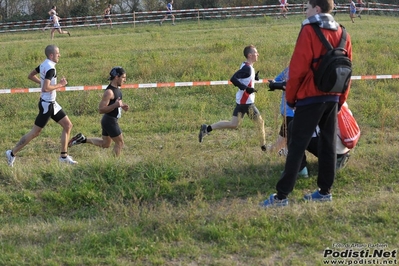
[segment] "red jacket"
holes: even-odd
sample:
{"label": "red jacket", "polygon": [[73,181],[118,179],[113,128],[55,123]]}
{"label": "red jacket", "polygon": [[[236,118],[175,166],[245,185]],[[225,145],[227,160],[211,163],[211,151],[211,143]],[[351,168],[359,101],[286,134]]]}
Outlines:
{"label": "red jacket", "polygon": [[[314,102],[321,102],[317,100],[320,99],[327,98],[325,96],[339,95],[339,104],[342,105],[347,99],[350,89],[350,83],[346,92],[342,94],[326,93],[319,90],[314,83],[314,75],[311,67],[316,68],[318,67],[320,56],[325,54],[327,50],[319,39],[311,25],[304,25],[298,37],[296,45],[289,66],[289,78],[286,87],[286,99],[288,104],[292,107],[302,102],[308,104]],[[337,47],[341,38],[342,32],[341,26],[337,31],[325,29],[321,28],[322,32],[333,47]],[[348,52],[348,56],[352,61],[352,49],[350,35],[347,32],[347,39],[345,47]]]}

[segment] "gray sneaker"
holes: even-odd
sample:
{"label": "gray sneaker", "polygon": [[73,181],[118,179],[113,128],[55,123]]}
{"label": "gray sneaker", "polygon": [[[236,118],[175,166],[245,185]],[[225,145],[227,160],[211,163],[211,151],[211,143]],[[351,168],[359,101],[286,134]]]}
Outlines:
{"label": "gray sneaker", "polygon": [[345,154],[340,155],[337,159],[336,169],[338,170],[343,169],[346,165],[348,161],[350,156],[350,152],[348,152]]}
{"label": "gray sneaker", "polygon": [[86,137],[81,133],[79,133],[73,137],[68,143],[68,147],[70,147],[74,145],[77,145],[82,143],[87,140],[86,139]]}
{"label": "gray sneaker", "polygon": [[9,166],[13,167],[13,164],[15,160],[15,157],[11,155],[12,150],[11,152],[11,150],[8,150],[5,152],[7,160]]}
{"label": "gray sneaker", "polygon": [[288,149],[287,148],[283,148],[279,150],[278,153],[279,156],[287,156],[288,154]]}
{"label": "gray sneaker", "polygon": [[207,129],[208,125],[205,124],[201,125],[201,126],[199,134],[199,141],[200,143],[204,140],[203,139],[208,133]]}

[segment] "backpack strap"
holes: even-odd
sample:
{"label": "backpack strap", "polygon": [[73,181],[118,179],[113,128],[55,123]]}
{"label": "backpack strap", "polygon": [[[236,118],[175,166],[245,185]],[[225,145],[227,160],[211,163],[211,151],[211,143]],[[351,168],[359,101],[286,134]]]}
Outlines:
{"label": "backpack strap", "polygon": [[[310,24],[313,28],[320,40],[326,48],[326,49],[331,50],[334,48],[332,46],[325,37],[320,28],[317,24],[313,23],[311,24]],[[345,48],[346,40],[347,33],[346,32],[345,27],[340,24],[340,26],[342,29],[342,33],[339,45],[338,47],[341,48]]]}
{"label": "backpack strap", "polygon": [[325,47],[326,49],[331,50],[334,48],[332,46],[325,37],[320,28],[317,24],[313,23],[311,25],[313,28],[318,37]]}
{"label": "backpack strap", "polygon": [[344,50],[346,42],[346,37],[347,35],[345,27],[340,24],[341,30],[342,28],[342,32],[341,39],[339,44],[339,48],[343,48]]}

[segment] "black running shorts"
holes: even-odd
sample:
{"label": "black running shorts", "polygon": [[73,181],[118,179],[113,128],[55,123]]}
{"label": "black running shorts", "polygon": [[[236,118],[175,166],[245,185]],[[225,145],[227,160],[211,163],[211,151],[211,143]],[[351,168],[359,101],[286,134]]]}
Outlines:
{"label": "black running shorts", "polygon": [[250,119],[254,119],[261,115],[259,111],[254,104],[236,104],[236,106],[233,112],[233,116],[238,116],[240,113],[240,117],[243,117],[245,113],[246,114],[248,115]]}
{"label": "black running shorts", "polygon": [[104,114],[101,121],[102,131],[102,135],[104,136],[108,136],[112,138],[119,136],[122,132],[120,128],[118,123],[118,119],[109,115],[105,114],[105,116]]}
{"label": "black running shorts", "polygon": [[[41,128],[44,128],[48,122],[50,118],[57,122],[57,123],[66,116],[66,114],[63,109],[59,110],[55,115],[54,112],[54,103],[44,102],[41,98],[38,104],[39,109],[39,113],[36,118],[35,121],[35,125]],[[47,109],[47,113],[44,113],[45,109]],[[48,105],[48,108],[45,107]]]}

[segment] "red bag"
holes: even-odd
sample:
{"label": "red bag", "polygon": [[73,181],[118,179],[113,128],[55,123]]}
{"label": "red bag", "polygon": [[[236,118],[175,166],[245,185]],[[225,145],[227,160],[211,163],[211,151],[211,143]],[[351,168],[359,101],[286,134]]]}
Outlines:
{"label": "red bag", "polygon": [[339,135],[343,145],[348,148],[351,149],[355,147],[357,143],[360,138],[360,134],[361,132],[359,127],[356,121],[351,112],[346,104],[344,104],[341,108],[341,109],[337,116],[338,122],[338,126],[340,133]]}

